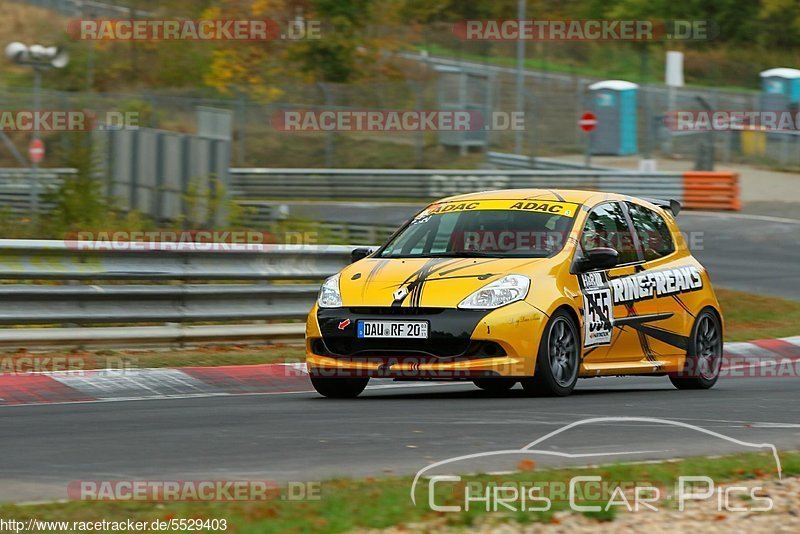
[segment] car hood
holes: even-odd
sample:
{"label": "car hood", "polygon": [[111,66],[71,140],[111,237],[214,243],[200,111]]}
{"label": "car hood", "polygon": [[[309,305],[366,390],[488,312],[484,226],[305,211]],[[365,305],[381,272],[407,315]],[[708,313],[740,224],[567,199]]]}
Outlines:
{"label": "car hood", "polygon": [[498,259],[494,258],[406,258],[402,259],[368,258],[346,267],[340,274],[340,288],[344,306],[389,306],[393,305],[431,307],[456,307],[464,298],[485,285],[508,274],[522,274],[530,276],[533,269],[550,260],[535,258]]}

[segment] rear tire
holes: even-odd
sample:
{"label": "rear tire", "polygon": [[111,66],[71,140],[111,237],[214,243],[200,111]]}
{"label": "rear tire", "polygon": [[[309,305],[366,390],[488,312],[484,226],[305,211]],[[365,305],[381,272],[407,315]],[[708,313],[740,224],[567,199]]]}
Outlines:
{"label": "rear tire", "polygon": [[311,375],[310,379],[313,386],[320,395],[330,398],[355,398],[364,390],[369,381],[368,377],[363,378],[319,377]]}
{"label": "rear tire", "polygon": [[669,379],[676,388],[682,390],[690,390],[709,389],[717,382],[722,364],[723,346],[722,330],[720,322],[716,314],[707,308],[698,315],[693,326],[683,370],[679,373],[670,375]]}
{"label": "rear tire", "polygon": [[479,388],[485,391],[496,394],[505,392],[513,388],[517,381],[513,379],[499,377],[495,378],[482,378],[474,380],[473,383]]}
{"label": "rear tire", "polygon": [[522,385],[527,393],[537,396],[565,396],[570,394],[574,388],[577,381],[580,362],[580,340],[577,326],[571,315],[564,310],[558,310],[552,315],[545,328],[540,343],[534,377],[522,380]]}

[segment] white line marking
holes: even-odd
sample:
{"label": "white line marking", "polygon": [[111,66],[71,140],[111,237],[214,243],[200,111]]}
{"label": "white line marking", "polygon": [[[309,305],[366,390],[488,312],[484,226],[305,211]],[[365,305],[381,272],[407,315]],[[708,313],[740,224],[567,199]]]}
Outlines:
{"label": "white line marking", "polygon": [[[717,423],[731,423],[752,424],[755,422],[748,420],[732,420],[722,419],[700,418],[695,418],[677,417],[671,419],[679,421],[697,421]],[[548,415],[552,415],[572,417],[581,417],[594,416],[594,414],[584,413],[548,411]],[[648,425],[640,425],[644,427]]]}
{"label": "white line marking", "polygon": [[764,423],[756,422],[751,424],[751,427],[758,428],[800,428],[800,424],[790,423]]}

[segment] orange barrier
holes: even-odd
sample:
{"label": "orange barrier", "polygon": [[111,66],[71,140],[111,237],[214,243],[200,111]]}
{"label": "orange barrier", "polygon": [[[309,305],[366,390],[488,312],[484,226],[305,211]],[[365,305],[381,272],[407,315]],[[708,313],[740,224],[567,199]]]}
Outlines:
{"label": "orange barrier", "polygon": [[737,211],[741,209],[741,205],[738,173],[730,172],[684,172],[683,177],[684,192],[682,206],[688,209],[721,210],[730,210]]}

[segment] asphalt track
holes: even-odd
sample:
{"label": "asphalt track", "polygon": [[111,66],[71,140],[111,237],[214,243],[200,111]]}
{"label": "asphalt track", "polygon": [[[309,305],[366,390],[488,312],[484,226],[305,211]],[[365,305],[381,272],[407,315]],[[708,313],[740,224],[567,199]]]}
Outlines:
{"label": "asphalt track", "polygon": [[[0,500],[24,501],[65,498],[69,480],[144,479],[151,480],[252,478],[282,480],[321,480],[333,476],[411,474],[433,462],[460,455],[519,448],[563,425],[590,417],[629,416],[674,419],[748,442],[768,442],[784,450],[800,448],[800,406],[797,402],[797,380],[788,378],[728,378],[709,391],[676,391],[664,377],[587,379],[580,381],[576,392],[568,398],[528,398],[518,388],[502,396],[492,396],[469,385],[391,387],[370,389],[356,400],[326,400],[310,392],[284,394],[76,404],[0,407],[2,473],[0,487]],[[633,461],[754,450],[696,431],[657,423],[613,422],[576,427],[536,447],[540,449],[586,455],[573,459],[527,454],[540,465],[602,463],[615,460]],[[481,464],[457,463],[453,472],[512,470],[521,458],[506,455]]]}
{"label": "asphalt track", "polygon": [[[282,480],[318,480],[334,476],[411,474],[433,462],[459,455],[518,448],[568,423],[591,417],[624,416],[664,418],[688,423],[741,440],[772,444],[783,450],[800,449],[800,409],[797,378],[725,378],[712,391],[678,391],[664,378],[611,378],[582,380],[572,397],[555,399],[525,397],[518,388],[503,396],[492,396],[469,385],[379,387],[367,391],[360,399],[341,401],[323,399],[311,392],[259,395],[0,407],[0,501],[24,501],[65,498],[68,481],[92,479],[163,479],[254,478]],[[686,214],[679,219],[685,233],[702,232],[702,245],[694,247],[717,285],[800,299],[800,250],[797,246],[800,224],[769,218]],[[753,450],[697,431],[653,422],[607,422],[574,428],[536,448],[585,455],[577,458],[527,455],[542,465],[575,462],[582,464],[617,460],[634,461]],[[459,463],[453,472],[512,470],[519,458],[504,457],[473,465]]]}
{"label": "asphalt track", "polygon": [[712,281],[716,286],[792,299],[800,301],[800,220],[762,215],[738,214],[706,214],[686,212],[679,215],[678,222],[681,229],[686,235],[694,254],[709,270]]}

